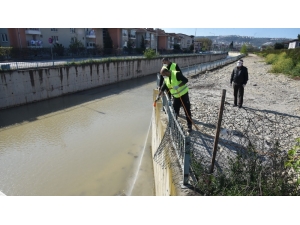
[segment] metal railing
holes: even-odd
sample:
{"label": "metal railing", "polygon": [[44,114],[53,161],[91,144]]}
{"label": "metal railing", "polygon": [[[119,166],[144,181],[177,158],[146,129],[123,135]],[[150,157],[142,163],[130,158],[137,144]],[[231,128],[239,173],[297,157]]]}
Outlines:
{"label": "metal railing", "polygon": [[[14,62],[6,62],[0,63],[0,69],[3,70],[16,70],[30,68],[37,68],[55,66],[64,65],[68,65],[69,63],[84,62],[90,62],[91,60],[99,62],[115,59],[121,60],[136,59],[143,59],[146,57],[142,55],[133,55],[129,56],[123,55],[112,55],[110,56],[102,56],[104,57],[99,56],[83,58],[65,58],[57,59],[50,61],[42,61],[22,62],[18,61]],[[195,68],[195,66],[189,66],[184,68],[188,70],[188,75],[191,74],[193,69],[197,71],[197,72],[210,67],[205,64],[203,64],[204,67],[199,68]],[[191,56],[195,54],[172,54],[172,58],[173,57]],[[171,56],[169,55],[159,55],[160,58],[167,56]]]}
{"label": "metal railing", "polygon": [[[185,134],[182,126],[178,123],[171,101],[165,92],[162,97],[163,110],[167,113],[168,117],[168,125],[163,138],[159,147],[154,155],[154,159],[156,162],[160,162],[162,166],[167,164],[170,166],[177,162],[178,162],[184,178],[178,179],[183,181],[184,185],[188,184],[190,163],[190,140],[189,136]],[[169,149],[171,143],[174,150],[172,153]],[[172,174],[174,177],[175,172],[173,170]],[[169,147],[165,148],[167,144]],[[168,155],[168,157],[165,156]],[[177,169],[177,167],[174,168]]]}
{"label": "metal railing", "polygon": [[202,72],[220,67],[236,61],[245,56],[242,54],[234,57],[229,57],[224,59],[218,60],[212,62],[204,63],[196,65],[191,66],[189,65],[186,67],[182,68],[183,75],[184,75],[187,77],[191,76],[196,75]]}

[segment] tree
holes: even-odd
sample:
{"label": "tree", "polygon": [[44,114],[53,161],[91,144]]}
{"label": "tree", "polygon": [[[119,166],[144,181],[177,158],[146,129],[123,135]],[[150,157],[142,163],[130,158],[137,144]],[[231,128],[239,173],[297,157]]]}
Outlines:
{"label": "tree", "polygon": [[79,40],[75,37],[73,40],[72,38],[69,46],[71,53],[76,54],[77,54],[82,50],[85,48],[84,44]]}
{"label": "tree", "polygon": [[180,45],[178,44],[174,44],[173,46],[174,50],[180,50]]}
{"label": "tree", "polygon": [[246,44],[243,44],[242,49],[241,47],[240,53],[247,55],[248,55],[248,50]]}
{"label": "tree", "polygon": [[298,39],[300,42],[300,34],[298,34]]}
{"label": "tree", "polygon": [[180,52],[181,50],[180,45],[178,44],[174,44],[173,47],[173,52],[176,53]]}
{"label": "tree", "polygon": [[191,44],[189,48],[191,52],[192,51],[194,50],[194,44]]}
{"label": "tree", "polygon": [[133,45],[132,41],[128,41],[127,44],[128,53],[131,54],[133,49]]}
{"label": "tree", "polygon": [[274,49],[284,49],[284,44],[280,43],[275,43],[274,45]]}
{"label": "tree", "polygon": [[232,41],[229,46],[229,50],[232,50],[233,48],[233,41]]}
{"label": "tree", "polygon": [[107,28],[104,28],[103,32],[106,34],[103,36],[103,40],[104,52],[106,54],[111,54],[112,52],[113,47],[113,43]]}
{"label": "tree", "polygon": [[142,36],[142,40],[141,41],[140,47],[142,51],[143,52],[144,52],[146,48],[143,34]]}
{"label": "tree", "polygon": [[196,42],[201,42],[202,44],[202,50],[205,51],[209,50],[212,44],[212,40],[208,38],[198,38],[194,40],[198,41]]}
{"label": "tree", "polygon": [[57,54],[59,56],[63,56],[64,54],[64,46],[61,44],[55,43],[53,46],[53,52]]}

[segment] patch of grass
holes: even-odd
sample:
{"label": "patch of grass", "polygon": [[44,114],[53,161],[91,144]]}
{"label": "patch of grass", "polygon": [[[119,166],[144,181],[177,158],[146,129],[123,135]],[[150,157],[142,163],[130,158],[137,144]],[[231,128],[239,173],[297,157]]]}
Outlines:
{"label": "patch of grass", "polygon": [[282,73],[286,75],[290,76],[294,78],[299,78],[300,76],[300,66],[298,65],[300,61],[300,48],[295,48],[297,49],[288,49],[272,50],[268,50],[261,52],[259,52],[256,54],[265,58],[265,62],[272,65],[272,68],[270,72],[275,73]]}
{"label": "patch of grass", "polygon": [[272,64],[276,62],[278,58],[278,55],[276,54],[268,54],[265,59],[265,62],[268,64]]}
{"label": "patch of grass", "polygon": [[298,138],[294,147],[290,150],[288,152],[280,149],[279,143],[275,144],[272,150],[267,154],[262,155],[250,145],[248,147],[246,152],[242,154],[237,154],[237,157],[229,159],[228,168],[222,171],[216,170],[213,174],[209,174],[207,169],[202,166],[201,160],[196,163],[194,162],[193,167],[197,177],[198,177],[198,182],[196,188],[199,189],[201,194],[213,196],[296,196],[300,195],[300,191],[299,187],[300,181],[299,177],[300,165],[300,138]]}

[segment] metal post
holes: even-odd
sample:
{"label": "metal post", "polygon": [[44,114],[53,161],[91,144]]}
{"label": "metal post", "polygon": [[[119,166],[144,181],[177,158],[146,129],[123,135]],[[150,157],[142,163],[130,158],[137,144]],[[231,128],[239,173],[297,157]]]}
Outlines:
{"label": "metal post", "polygon": [[188,77],[189,75],[189,58],[188,60]]}
{"label": "metal post", "polygon": [[156,56],[157,54],[157,50],[158,40],[157,31],[157,27],[156,30]]}
{"label": "metal post", "polygon": [[184,156],[184,165],[183,184],[186,185],[188,184],[189,173],[190,163],[190,138],[191,137],[187,136],[185,138],[185,142],[184,151],[185,149]]}
{"label": "metal post", "polygon": [[224,88],[222,91],[222,98],[220,107],[219,114],[218,122],[215,136],[213,152],[212,160],[211,164],[210,173],[211,174],[213,173],[215,161],[217,149],[219,137],[220,130],[222,119],[222,118],[224,107],[226,92],[226,91]]}
{"label": "metal post", "polygon": [[53,54],[52,48],[53,46],[53,42],[51,45],[51,52],[53,65],[54,67]]}

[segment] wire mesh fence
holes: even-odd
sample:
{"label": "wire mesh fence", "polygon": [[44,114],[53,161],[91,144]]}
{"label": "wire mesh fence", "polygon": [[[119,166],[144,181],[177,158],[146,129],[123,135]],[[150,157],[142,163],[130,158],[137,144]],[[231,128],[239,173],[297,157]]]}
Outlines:
{"label": "wire mesh fence", "polygon": [[[263,195],[266,193],[272,193],[272,195],[299,195],[299,189],[296,182],[299,177],[296,171],[288,169],[285,165],[288,158],[288,150],[292,149],[300,135],[300,117],[267,110],[261,110],[245,107],[240,109],[225,103],[222,119],[220,134],[217,148],[214,171],[211,173],[212,160],[214,143],[216,136],[216,130],[219,106],[211,103],[197,102],[195,107],[202,110],[197,113],[198,119],[194,121],[199,129],[191,135],[191,169],[198,180],[194,183],[195,187],[199,181],[206,192],[212,188],[208,185],[211,181],[212,174],[215,180],[219,179],[217,184],[220,186],[224,185],[222,191],[226,190],[231,195],[238,193],[238,195]],[[227,187],[231,185],[236,185],[234,188],[236,192],[229,192]],[[272,189],[275,184],[280,186],[277,192]],[[225,185],[225,177],[230,184]],[[264,185],[264,189],[260,187]]]}
{"label": "wire mesh fence", "polygon": [[[292,148],[295,140],[300,135],[300,117],[279,113],[274,111],[260,110],[245,107],[241,109],[232,107],[231,105],[225,104],[223,114],[220,136],[218,146],[218,151],[216,160],[218,169],[223,170],[228,168],[228,159],[235,157],[239,153],[246,151],[249,145],[253,146],[262,157],[266,157],[271,153],[275,145],[280,144],[281,148],[286,151]],[[200,119],[196,122],[199,129],[199,133],[195,134],[191,137],[193,160],[200,160],[203,165],[208,169],[211,164],[211,159],[216,126],[218,117],[218,112],[219,106],[210,104],[200,103],[196,103],[198,108],[206,109],[197,113]]]}

